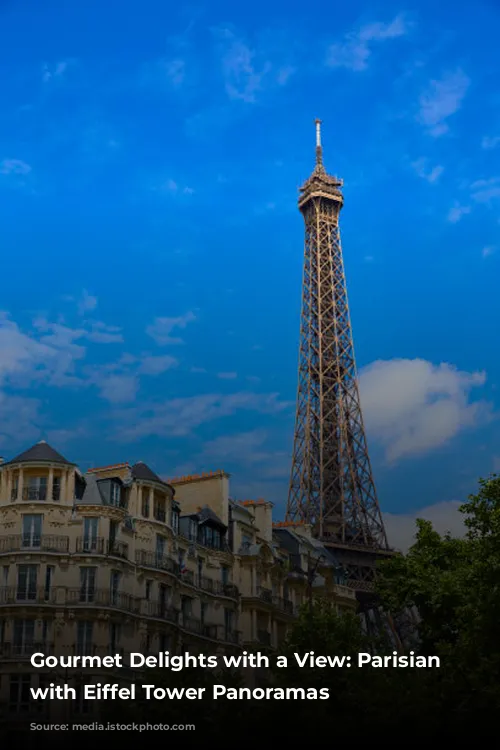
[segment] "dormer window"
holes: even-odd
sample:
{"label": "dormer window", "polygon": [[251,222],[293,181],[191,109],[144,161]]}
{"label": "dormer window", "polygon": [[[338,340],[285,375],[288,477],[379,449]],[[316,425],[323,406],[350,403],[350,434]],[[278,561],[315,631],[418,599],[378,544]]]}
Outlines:
{"label": "dormer window", "polygon": [[194,519],[190,519],[189,524],[189,539],[192,541],[197,541],[197,527],[198,527],[197,523]]}
{"label": "dormer window", "polygon": [[172,509],[172,528],[174,533],[177,534],[179,533],[179,513],[176,509]]}
{"label": "dormer window", "polygon": [[111,505],[116,506],[120,506],[121,486],[116,482],[111,482],[111,494],[110,499]]}

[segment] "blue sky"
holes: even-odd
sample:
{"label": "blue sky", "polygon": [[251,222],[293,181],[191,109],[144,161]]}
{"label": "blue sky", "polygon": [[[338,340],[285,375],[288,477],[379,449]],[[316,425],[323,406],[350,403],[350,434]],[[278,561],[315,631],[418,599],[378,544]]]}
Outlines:
{"label": "blue sky", "polygon": [[314,165],[314,117],[322,117],[325,166],[345,180],[342,234],[355,343],[369,442],[382,507],[388,514],[404,514],[465,498],[478,477],[500,467],[498,319],[500,160],[500,98],[497,87],[500,16],[493,2],[471,6],[422,2],[407,6],[391,3],[314,4],[210,2],[177,9],[163,2],[0,2],[0,215],[2,230],[2,317],[0,321],[0,450],[8,457],[42,437],[84,468],[125,460],[145,460],[165,476],[222,468],[232,472],[232,493],[240,499],[263,496],[276,502],[279,516],[286,496],[294,418],[304,224],[296,206],[297,190]]}

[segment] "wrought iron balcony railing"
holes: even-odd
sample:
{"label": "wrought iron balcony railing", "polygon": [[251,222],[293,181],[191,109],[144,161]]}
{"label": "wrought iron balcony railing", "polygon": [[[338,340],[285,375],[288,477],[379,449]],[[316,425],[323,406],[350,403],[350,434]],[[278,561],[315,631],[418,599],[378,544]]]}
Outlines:
{"label": "wrought iron balcony railing", "polygon": [[140,600],[136,597],[124,592],[114,591],[111,589],[98,589],[91,586],[82,586],[82,587],[66,589],[66,604],[72,606],[83,606],[108,607],[123,610],[135,614],[139,614],[140,610]]}
{"label": "wrought iron balcony railing", "polygon": [[76,552],[84,554],[108,555],[128,559],[128,545],[121,541],[106,539],[99,537],[90,538],[86,537],[79,537],[76,541]]}
{"label": "wrought iron balcony railing", "polygon": [[6,605],[21,604],[25,605],[38,604],[53,604],[55,600],[54,595],[54,590],[50,588],[27,585],[18,586],[4,587],[0,587],[0,605]]}
{"label": "wrought iron balcony railing", "polygon": [[288,599],[282,598],[278,596],[273,596],[272,602],[275,607],[288,614],[293,615],[294,609],[292,601]]}
{"label": "wrought iron balcony railing", "polygon": [[267,603],[272,604],[273,602],[273,595],[272,590],[262,587],[257,587],[256,593],[258,598]]}
{"label": "wrought iron balcony railing", "polygon": [[178,624],[179,618],[179,610],[175,609],[167,602],[147,600],[143,602],[143,609],[145,613],[145,616],[165,620],[174,624]]}
{"label": "wrought iron balcony railing", "polygon": [[168,556],[144,550],[138,550],[136,553],[136,564],[140,566],[154,568],[172,573],[172,574],[178,576],[180,567],[178,563]]}
{"label": "wrought iron balcony railing", "polygon": [[23,551],[33,551],[69,553],[69,536],[45,535],[22,534],[20,535],[11,535],[0,538],[0,553]]}
{"label": "wrought iron balcony railing", "polygon": [[12,642],[0,642],[0,658],[11,658],[15,659],[30,658],[35,653],[40,652],[47,656],[53,654],[54,648],[53,642],[29,640],[15,640]]}

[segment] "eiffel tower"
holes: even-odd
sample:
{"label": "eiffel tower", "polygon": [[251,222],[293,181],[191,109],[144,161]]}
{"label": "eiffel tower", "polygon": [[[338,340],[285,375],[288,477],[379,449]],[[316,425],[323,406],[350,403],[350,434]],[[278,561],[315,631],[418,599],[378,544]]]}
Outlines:
{"label": "eiffel tower", "polygon": [[346,572],[348,584],[359,592],[372,591],[376,560],[391,554],[377,497],[369,458],[360,403],[339,227],[339,215],[343,205],[342,180],[328,174],[324,167],[321,140],[321,121],[316,119],[316,165],[311,175],[301,187],[298,205],[305,221],[305,239],[297,404],[292,465],[286,519],[310,524],[314,536],[332,552]]}

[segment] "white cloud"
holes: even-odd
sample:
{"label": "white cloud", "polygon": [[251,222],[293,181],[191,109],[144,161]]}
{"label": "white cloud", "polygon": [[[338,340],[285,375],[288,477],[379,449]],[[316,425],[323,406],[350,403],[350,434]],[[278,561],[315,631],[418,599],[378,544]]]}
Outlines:
{"label": "white cloud", "polygon": [[25,162],[21,160],[15,159],[4,159],[0,164],[0,174],[9,175],[25,175],[29,174],[32,170],[31,166]]}
{"label": "white cloud", "polygon": [[73,330],[59,324],[49,324],[43,320],[35,321],[35,327],[45,335],[36,337],[22,332],[17,324],[9,318],[8,314],[2,313],[0,317],[0,381],[10,385],[25,387],[38,380],[57,386],[62,386],[74,381],[73,373],[76,360],[81,359],[85,353],[85,348],[74,343],[83,333],[78,330]]}
{"label": "white cloud", "polygon": [[424,360],[395,359],[387,361],[376,361],[361,371],[359,381],[364,416],[368,430],[384,447],[387,460],[392,462],[411,455],[423,454],[446,443],[466,428],[472,427],[490,416],[491,408],[485,401],[470,402],[470,390],[485,385],[486,375],[480,372],[470,373],[462,371],[447,363],[436,365]]}
{"label": "white cloud", "polygon": [[139,374],[152,375],[158,375],[177,366],[178,360],[173,357],[168,355],[162,356],[144,356],[138,369]]}
{"label": "white cloud", "polygon": [[500,136],[491,137],[485,136],[482,140],[481,145],[483,149],[490,150],[497,148],[500,144]]}
{"label": "white cloud", "polygon": [[204,394],[151,404],[145,403],[116,415],[119,425],[116,434],[116,440],[131,441],[149,436],[181,436],[188,435],[199,426],[234,414],[242,410],[247,410],[265,414],[279,413],[288,408],[291,404],[279,400],[278,394],[257,394],[249,392],[239,392],[231,394]]}
{"label": "white cloud", "polygon": [[242,101],[248,103],[256,103],[259,93],[273,88],[286,85],[295,71],[293,66],[286,64],[276,64],[270,60],[271,54],[266,45],[262,44],[259,48],[253,48],[242,38],[229,28],[218,28],[213,30],[221,60],[222,72],[225,90],[229,99]]}
{"label": "white cloud", "polygon": [[186,186],[181,187],[177,182],[170,178],[163,183],[159,188],[155,188],[155,190],[159,190],[160,192],[169,193],[173,195],[191,195],[195,192],[193,188]]}
{"label": "white cloud", "polygon": [[171,333],[177,328],[184,329],[188,324],[196,319],[193,312],[189,312],[184,315],[174,318],[159,317],[155,319],[153,323],[147,327],[146,332],[157,344],[162,346],[183,343],[181,338],[171,337]]}
{"label": "white cloud", "polygon": [[428,162],[426,158],[421,158],[411,164],[415,171],[418,176],[424,179],[430,183],[433,183],[437,181],[444,171],[444,167],[440,165],[435,166],[431,168],[428,166]]}
{"label": "white cloud", "polygon": [[342,67],[354,71],[364,71],[368,66],[368,60],[372,52],[372,47],[374,43],[402,37],[408,33],[410,26],[403,16],[399,15],[389,23],[374,22],[366,25],[357,31],[348,33],[342,42],[333,44],[328,48],[326,63],[329,67]]}
{"label": "white cloud", "polygon": [[237,378],[237,373],[235,372],[220,372],[216,374],[219,379],[231,380]]}
{"label": "white cloud", "polygon": [[383,516],[389,543],[393,547],[404,552],[408,551],[409,547],[415,542],[416,526],[416,519],[421,518],[432,522],[436,531],[442,535],[448,532],[455,537],[463,537],[466,530],[463,516],[458,510],[461,504],[457,502],[442,502],[434,505],[425,507],[410,514],[396,514],[384,513]]}
{"label": "white cloud", "polygon": [[451,208],[447,216],[447,220],[451,223],[458,223],[463,216],[470,214],[471,210],[470,206],[462,206],[457,204]]}
{"label": "white cloud", "polygon": [[63,60],[58,62],[51,66],[47,64],[43,65],[42,79],[45,84],[52,80],[62,78],[66,72],[71,62],[70,60]]}
{"label": "white cloud", "polygon": [[175,88],[177,88],[181,86],[185,80],[186,70],[186,65],[184,59],[177,58],[164,62],[165,73],[168,79]]}
{"label": "white cloud", "polygon": [[490,178],[478,180],[472,183],[470,187],[473,200],[478,203],[487,204],[491,203],[491,201],[500,197],[500,176],[495,176]]}
{"label": "white cloud", "polygon": [[496,252],[496,248],[492,246],[487,246],[482,249],[482,258],[486,258],[492,255]]}
{"label": "white cloud", "polygon": [[447,120],[459,110],[470,85],[470,79],[460,69],[444,74],[440,79],[432,80],[427,88],[420,97],[418,119],[427,129],[430,135],[438,137],[450,131]]}
{"label": "white cloud", "polygon": [[111,403],[126,403],[134,400],[138,390],[139,384],[137,379],[134,375],[118,374],[110,374],[99,379],[99,387],[101,398]]}
{"label": "white cloud", "polygon": [[83,290],[81,298],[78,303],[78,310],[81,315],[96,309],[98,302],[97,298],[89,294],[88,290]]}

